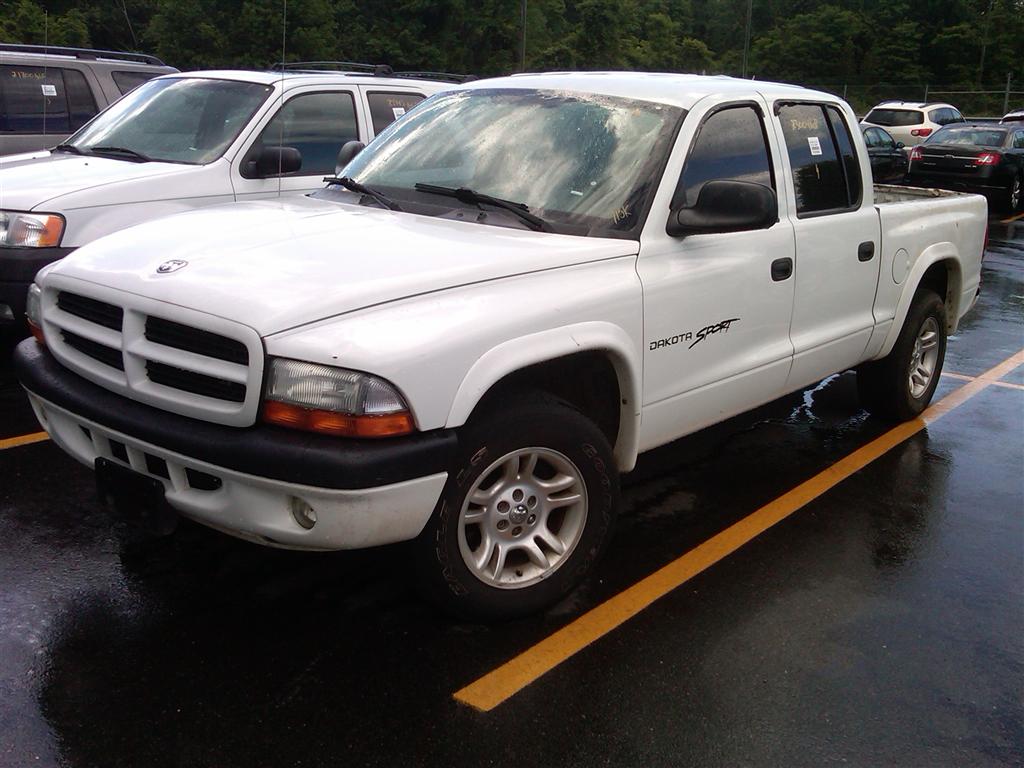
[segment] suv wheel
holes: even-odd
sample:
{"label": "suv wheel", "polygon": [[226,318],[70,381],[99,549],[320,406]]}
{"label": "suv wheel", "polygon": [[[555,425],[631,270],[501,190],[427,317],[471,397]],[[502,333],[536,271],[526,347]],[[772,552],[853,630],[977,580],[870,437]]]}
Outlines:
{"label": "suv wheel", "polygon": [[919,415],[931,401],[941,373],[946,347],[946,312],[943,302],[935,292],[920,288],[914,299],[897,341],[889,355],[881,360],[863,364],[857,370],[858,390],[863,406],[874,415],[896,421],[906,421]]}
{"label": "suv wheel", "polygon": [[420,583],[431,597],[458,615],[489,619],[504,619],[536,612],[561,599],[587,575],[602,552],[618,506],[618,475],[607,439],[595,424],[568,404],[539,391],[526,398],[502,401],[500,410],[468,424],[460,435],[460,456],[432,518],[417,542]]}

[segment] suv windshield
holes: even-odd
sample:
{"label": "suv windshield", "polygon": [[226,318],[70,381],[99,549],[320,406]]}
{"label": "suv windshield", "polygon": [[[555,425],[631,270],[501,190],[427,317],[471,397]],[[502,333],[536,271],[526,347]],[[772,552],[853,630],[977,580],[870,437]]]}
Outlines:
{"label": "suv windshield", "polygon": [[959,126],[944,128],[935,133],[926,140],[926,144],[971,145],[978,146],[997,147],[1001,146],[1006,136],[1006,130]]}
{"label": "suv windshield", "polygon": [[493,204],[431,193],[423,185],[463,188],[491,197],[523,204],[558,232],[625,237],[641,226],[683,110],[669,105],[589,94],[515,89],[482,89],[436,95],[395,123],[345,168],[345,175],[401,201],[403,209],[421,213],[464,207],[477,208],[504,223],[513,220]]}
{"label": "suv windshield", "polygon": [[906,126],[917,125],[923,122],[923,116],[922,112],[915,110],[885,109],[874,109],[865,117],[865,122],[885,126]]}
{"label": "suv windshield", "polygon": [[204,164],[219,158],[273,89],[269,86],[237,81],[187,77],[149,80],[112,105],[65,143],[84,153],[108,154],[112,157],[192,164]]}

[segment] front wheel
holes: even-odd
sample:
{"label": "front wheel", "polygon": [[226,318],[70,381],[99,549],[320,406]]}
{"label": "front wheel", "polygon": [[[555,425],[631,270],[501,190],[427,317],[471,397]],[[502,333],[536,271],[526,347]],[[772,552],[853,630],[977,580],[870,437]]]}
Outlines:
{"label": "front wheel", "polygon": [[858,390],[863,406],[874,415],[894,421],[906,421],[919,415],[931,401],[941,373],[946,347],[946,313],[944,304],[937,294],[927,289],[920,289],[915,296],[899,336],[891,352],[881,360],[864,364],[857,369]]}
{"label": "front wheel", "polygon": [[488,619],[506,619],[539,611],[562,598],[589,573],[602,551],[618,506],[618,476],[608,441],[596,425],[568,404],[537,391],[528,397],[502,401],[501,411],[475,420],[461,432],[458,464],[451,473],[435,513],[417,542],[420,583],[440,605],[459,615]]}

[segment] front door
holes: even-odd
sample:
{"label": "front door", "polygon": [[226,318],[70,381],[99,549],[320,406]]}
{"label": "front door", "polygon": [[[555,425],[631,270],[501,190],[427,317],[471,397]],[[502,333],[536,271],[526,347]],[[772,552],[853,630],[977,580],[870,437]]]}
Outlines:
{"label": "front door", "polygon": [[[785,214],[785,194],[781,190],[780,220],[765,230],[696,234],[673,238],[664,233],[664,220],[656,221],[653,211],[645,231],[638,263],[644,298],[644,375],[641,450],[648,449],[781,395],[792,358],[789,330],[794,296],[792,269],[794,257],[793,229]],[[779,145],[765,123],[766,105],[755,100],[694,109],[687,118],[678,141],[689,147],[670,208],[693,207],[704,184],[717,179],[752,181],[777,189],[782,173]]]}

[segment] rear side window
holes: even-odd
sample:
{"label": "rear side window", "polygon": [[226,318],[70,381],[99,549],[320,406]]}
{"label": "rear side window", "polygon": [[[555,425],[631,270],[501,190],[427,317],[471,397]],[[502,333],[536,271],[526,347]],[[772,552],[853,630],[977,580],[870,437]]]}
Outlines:
{"label": "rear side window", "polygon": [[426,97],[422,95],[413,93],[387,92],[372,92],[367,94],[367,99],[370,111],[371,120],[375,135],[383,131],[386,127],[410,110]]}
{"label": "rear side window", "polygon": [[888,127],[895,126],[908,126],[917,125],[923,122],[923,113],[916,110],[890,109],[874,109],[866,116],[865,121],[871,123]]}
{"label": "rear side window", "polygon": [[327,92],[299,95],[289,100],[268,124],[254,146],[254,151],[266,146],[283,146],[296,148],[302,154],[302,166],[296,175],[333,174],[341,146],[348,141],[359,138],[353,95],[349,92]]}
{"label": "rear side window", "polygon": [[859,165],[845,121],[836,108],[815,104],[782,105],[778,110],[792,170],[798,215],[841,211],[859,207],[861,184]]}
{"label": "rear side window", "polygon": [[94,98],[83,75],[77,70],[54,68],[29,67],[0,65],[0,131],[8,133],[33,134],[65,134],[77,130],[96,114],[97,110]]}
{"label": "rear side window", "polygon": [[150,73],[134,71],[113,71],[112,77],[120,93],[123,95],[133,90],[140,85],[156,76],[156,73]]}
{"label": "rear side window", "polygon": [[701,126],[687,158],[671,203],[673,209],[695,206],[703,184],[713,180],[739,180],[759,183],[774,189],[772,170],[762,121],[758,111],[747,105],[726,108],[712,114]]}
{"label": "rear side window", "polygon": [[1020,148],[1024,149],[1024,131],[1019,131],[1014,134],[1013,148]]}

